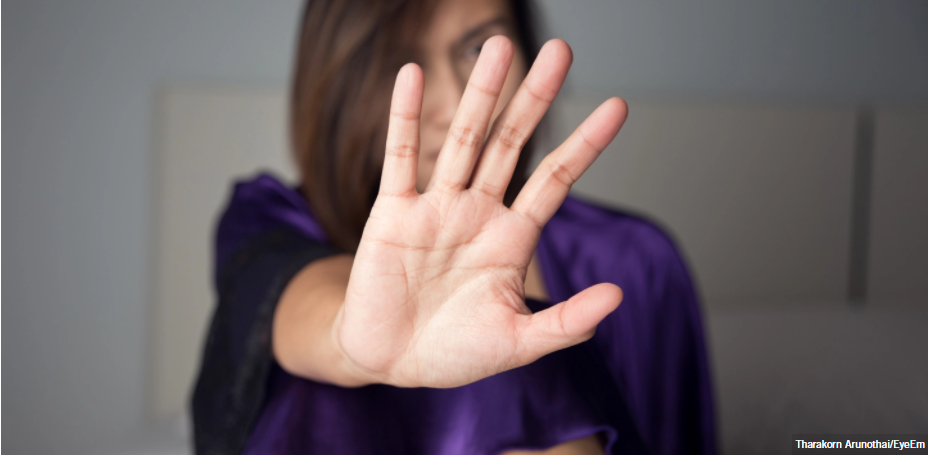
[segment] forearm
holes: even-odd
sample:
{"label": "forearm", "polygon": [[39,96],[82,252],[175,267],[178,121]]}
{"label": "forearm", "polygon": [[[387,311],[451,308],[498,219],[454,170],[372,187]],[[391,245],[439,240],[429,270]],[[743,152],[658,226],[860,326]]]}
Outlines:
{"label": "forearm", "polygon": [[273,337],[272,345],[275,359],[289,373],[313,380],[345,387],[355,387],[373,383],[372,377],[348,359],[337,342],[336,325],[339,313],[343,305],[353,259],[348,255],[340,255],[315,261],[299,272],[290,282],[282,295],[275,312],[272,331]]}

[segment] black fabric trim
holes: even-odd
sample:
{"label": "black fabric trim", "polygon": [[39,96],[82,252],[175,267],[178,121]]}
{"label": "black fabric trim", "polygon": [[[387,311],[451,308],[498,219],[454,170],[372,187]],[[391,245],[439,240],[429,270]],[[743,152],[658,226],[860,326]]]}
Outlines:
{"label": "black fabric trim", "polygon": [[334,248],[311,240],[289,230],[282,229],[257,236],[232,256],[226,264],[218,266],[217,283],[219,301],[213,316],[203,351],[200,370],[191,401],[193,419],[195,451],[200,454],[229,454],[242,452],[264,405],[269,371],[273,364],[271,344],[271,327],[275,309],[281,295],[289,282],[300,270],[313,261],[339,252]]}

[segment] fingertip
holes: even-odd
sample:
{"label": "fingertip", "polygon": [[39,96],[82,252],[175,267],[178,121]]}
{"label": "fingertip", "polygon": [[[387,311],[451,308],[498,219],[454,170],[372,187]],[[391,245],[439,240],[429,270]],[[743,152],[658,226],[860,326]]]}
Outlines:
{"label": "fingertip", "polygon": [[502,35],[496,35],[486,40],[481,51],[476,65],[468,82],[476,82],[476,85],[490,92],[499,92],[506,79],[514,54],[513,46],[510,40]]}
{"label": "fingertip", "polygon": [[411,63],[407,63],[401,67],[397,74],[397,80],[402,81],[409,76],[411,69],[415,64],[410,62]]}
{"label": "fingertip", "polygon": [[407,115],[417,115],[421,108],[423,92],[423,75],[420,67],[414,63],[409,63],[400,68],[396,78],[391,104],[391,112],[401,113]]}
{"label": "fingertip", "polygon": [[627,118],[628,111],[628,107],[627,102],[623,99],[619,97],[613,97],[605,101],[602,106],[604,109],[608,109],[614,115],[618,117],[623,121]]}
{"label": "fingertip", "polygon": [[624,294],[622,289],[618,286],[614,284],[608,283],[604,283],[599,285],[602,290],[603,296],[604,301],[610,303],[612,310],[618,307],[624,298]]}
{"label": "fingertip", "polygon": [[510,39],[503,35],[494,35],[486,40],[481,51],[481,54],[496,54],[505,58],[511,59],[514,53],[514,48]]}
{"label": "fingertip", "polygon": [[622,290],[616,285],[609,283],[601,283],[588,288],[577,295],[569,301],[575,301],[570,304],[575,324],[580,328],[586,328],[585,330],[581,329],[581,332],[595,330],[596,326],[607,316],[617,308],[622,299]]}
{"label": "fingertip", "polygon": [[403,66],[398,73],[397,78],[397,85],[402,84],[408,86],[412,86],[418,83],[422,78],[422,70],[417,64],[410,62]]}
{"label": "fingertip", "polygon": [[564,40],[554,39],[548,41],[540,50],[524,82],[526,86],[532,94],[546,102],[551,103],[560,91],[572,63],[572,51]]}
{"label": "fingertip", "polygon": [[615,137],[627,118],[627,106],[622,99],[613,97],[602,103],[588,118],[579,128],[582,135],[588,142],[600,152],[604,150],[611,142]]}
{"label": "fingertip", "polygon": [[548,41],[544,44],[539,52],[539,56],[543,53],[551,53],[555,56],[566,59],[568,63],[568,67],[572,63],[573,57],[572,49],[567,42],[559,38],[555,38]]}

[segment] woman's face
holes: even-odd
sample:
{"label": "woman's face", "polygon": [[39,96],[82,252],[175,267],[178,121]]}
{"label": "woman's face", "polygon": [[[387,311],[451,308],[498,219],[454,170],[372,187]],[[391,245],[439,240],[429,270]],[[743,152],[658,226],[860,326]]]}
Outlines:
{"label": "woman's face", "polygon": [[420,151],[418,163],[417,189],[421,192],[428,186],[438,156],[470,75],[483,44],[489,38],[496,35],[506,35],[516,46],[512,64],[492,118],[496,118],[512,97],[527,72],[525,55],[518,43],[513,17],[507,2],[500,0],[443,0],[437,6],[433,18],[421,40],[422,59],[419,63],[423,69],[425,82],[420,131]]}

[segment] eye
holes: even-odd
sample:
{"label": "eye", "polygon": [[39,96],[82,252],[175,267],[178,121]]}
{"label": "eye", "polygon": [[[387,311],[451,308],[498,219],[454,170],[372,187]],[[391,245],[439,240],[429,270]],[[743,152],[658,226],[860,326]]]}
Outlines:
{"label": "eye", "polygon": [[481,51],[483,46],[482,41],[478,44],[466,47],[463,52],[463,57],[470,59],[477,59]]}

